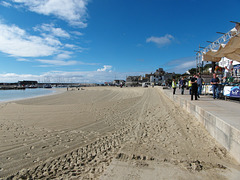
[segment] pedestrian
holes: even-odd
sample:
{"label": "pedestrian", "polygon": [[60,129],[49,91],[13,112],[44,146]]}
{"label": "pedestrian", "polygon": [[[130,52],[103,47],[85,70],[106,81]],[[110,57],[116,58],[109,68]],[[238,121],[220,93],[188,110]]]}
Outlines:
{"label": "pedestrian", "polygon": [[189,91],[189,95],[191,95],[192,89],[191,77],[192,78],[191,76],[190,79],[188,82]]}
{"label": "pedestrian", "polygon": [[224,68],[224,73],[223,82],[227,82],[227,80],[229,77],[229,69],[226,65]]}
{"label": "pedestrian", "polygon": [[176,91],[176,83],[174,78],[172,81],[173,94],[174,95]]}
{"label": "pedestrian", "polygon": [[178,86],[180,90],[181,86],[180,85],[181,77],[178,81],[179,86]]}
{"label": "pedestrian", "polygon": [[199,73],[197,77],[197,81],[198,91],[197,95],[198,93],[198,97],[199,99],[202,91],[203,78],[202,80],[201,75],[201,74]]}
{"label": "pedestrian", "polygon": [[195,96],[195,100],[199,100],[197,98],[197,89],[198,91],[197,80],[196,75],[195,75],[191,78],[191,82],[190,83],[192,84],[191,88],[192,86],[191,95],[191,100],[193,100],[193,94]]}
{"label": "pedestrian", "polygon": [[212,89],[213,93],[213,99],[217,98],[218,100],[219,96],[219,89],[218,91],[219,78],[217,78],[215,73],[214,72],[213,77],[211,80]]}
{"label": "pedestrian", "polygon": [[235,77],[236,76],[235,73],[233,65],[233,61],[230,61],[229,70],[231,77]]}
{"label": "pedestrian", "polygon": [[183,95],[184,94],[184,90],[186,82],[184,79],[184,77],[182,77],[179,83],[179,87],[181,87],[181,94]]}

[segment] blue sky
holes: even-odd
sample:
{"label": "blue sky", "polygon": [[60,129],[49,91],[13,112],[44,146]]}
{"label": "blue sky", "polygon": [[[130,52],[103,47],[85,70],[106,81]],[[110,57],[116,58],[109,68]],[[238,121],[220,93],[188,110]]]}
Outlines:
{"label": "blue sky", "polygon": [[186,0],[0,0],[0,82],[16,82],[20,80],[36,80],[40,82],[93,82],[100,83],[117,79],[124,79],[129,75],[140,75],[153,72],[160,67],[169,72],[183,73],[187,70],[195,66],[195,54],[194,50],[198,50],[199,45],[204,47],[208,45],[207,41],[214,41],[221,36],[218,32],[228,32],[236,25],[228,21],[240,21],[239,14],[240,0],[234,0]]}

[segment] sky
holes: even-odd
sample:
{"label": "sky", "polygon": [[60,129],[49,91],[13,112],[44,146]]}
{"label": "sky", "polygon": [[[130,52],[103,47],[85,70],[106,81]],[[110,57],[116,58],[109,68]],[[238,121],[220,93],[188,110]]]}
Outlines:
{"label": "sky", "polygon": [[221,35],[215,32],[228,32],[236,25],[230,21],[240,21],[239,12],[240,0],[234,0],[181,0],[0,0],[0,82],[15,82],[25,80],[36,80],[40,82],[56,82],[97,83],[111,82],[115,79],[124,79],[130,75],[142,75],[153,72],[158,68],[162,68],[168,72],[183,73],[191,68],[196,67],[196,50],[200,50],[198,46],[205,47],[210,44],[205,41],[216,41]]}

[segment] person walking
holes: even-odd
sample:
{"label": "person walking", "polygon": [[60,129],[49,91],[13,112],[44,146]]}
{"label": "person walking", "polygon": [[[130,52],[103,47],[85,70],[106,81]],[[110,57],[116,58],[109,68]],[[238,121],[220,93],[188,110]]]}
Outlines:
{"label": "person walking", "polygon": [[213,78],[211,80],[212,89],[213,93],[213,99],[217,98],[218,100],[219,96],[219,89],[218,91],[219,78],[215,76],[217,75],[214,73],[213,74]]}
{"label": "person walking", "polygon": [[198,92],[197,94],[198,96],[199,99],[202,91],[202,87],[203,79],[202,80],[201,75],[200,73],[197,77],[197,80]]}
{"label": "person walking", "polygon": [[189,95],[191,95],[192,89],[191,77],[192,78],[191,76],[190,79],[188,82],[189,91]]}
{"label": "person walking", "polygon": [[197,80],[196,75],[195,75],[191,78],[191,82],[190,83],[192,84],[191,99],[192,101],[193,99],[193,94],[195,96],[195,100],[199,100],[197,98],[197,89],[198,91]]}
{"label": "person walking", "polygon": [[183,96],[184,92],[185,84],[186,82],[183,77],[182,77],[179,83],[179,87],[181,87],[181,93]]}
{"label": "person walking", "polygon": [[176,82],[174,78],[172,81],[173,94],[174,95],[176,91]]}

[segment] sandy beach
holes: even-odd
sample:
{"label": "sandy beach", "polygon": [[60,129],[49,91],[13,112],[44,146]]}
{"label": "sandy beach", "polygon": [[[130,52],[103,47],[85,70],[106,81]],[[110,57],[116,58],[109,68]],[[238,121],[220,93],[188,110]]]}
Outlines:
{"label": "sandy beach", "polygon": [[0,179],[96,179],[109,180],[158,179],[240,179],[240,166],[222,146],[218,144],[192,115],[187,113],[173,103],[156,88],[148,88],[90,87],[83,90],[75,89],[58,94],[30,99],[4,103],[0,104]]}

